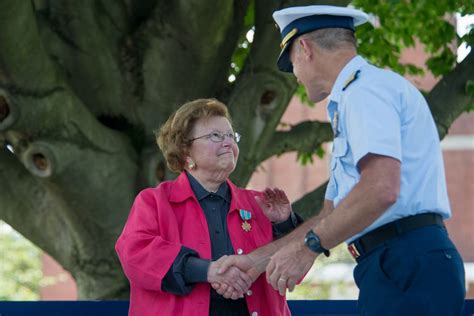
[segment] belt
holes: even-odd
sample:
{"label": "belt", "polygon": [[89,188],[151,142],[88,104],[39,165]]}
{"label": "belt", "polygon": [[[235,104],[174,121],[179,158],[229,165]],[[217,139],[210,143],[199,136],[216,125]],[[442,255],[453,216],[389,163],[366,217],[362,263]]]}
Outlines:
{"label": "belt", "polygon": [[426,226],[435,225],[444,227],[442,216],[435,213],[424,213],[422,214],[410,216],[394,221],[377,228],[357,239],[355,241],[348,245],[348,250],[352,256],[356,259],[381,245],[386,241],[402,235],[419,228]]}

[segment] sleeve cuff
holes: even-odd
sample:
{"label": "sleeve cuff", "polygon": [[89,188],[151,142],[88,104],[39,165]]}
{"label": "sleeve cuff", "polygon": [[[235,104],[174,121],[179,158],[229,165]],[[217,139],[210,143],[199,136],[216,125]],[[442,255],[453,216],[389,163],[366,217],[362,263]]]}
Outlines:
{"label": "sleeve cuff", "polygon": [[208,269],[211,261],[192,256],[189,256],[185,265],[184,274],[184,279],[186,283],[190,283],[207,282]]}
{"label": "sleeve cuff", "polygon": [[274,236],[275,237],[279,237],[291,231],[304,221],[303,220],[299,215],[292,211],[289,217],[286,221],[276,224],[272,225]]}

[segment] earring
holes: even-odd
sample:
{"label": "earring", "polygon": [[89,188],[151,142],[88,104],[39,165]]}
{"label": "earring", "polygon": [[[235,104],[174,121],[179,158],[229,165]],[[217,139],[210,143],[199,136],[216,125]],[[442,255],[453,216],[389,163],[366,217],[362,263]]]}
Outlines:
{"label": "earring", "polygon": [[195,161],[190,161],[188,164],[188,168],[191,170],[195,169],[196,167],[195,163],[193,162]]}

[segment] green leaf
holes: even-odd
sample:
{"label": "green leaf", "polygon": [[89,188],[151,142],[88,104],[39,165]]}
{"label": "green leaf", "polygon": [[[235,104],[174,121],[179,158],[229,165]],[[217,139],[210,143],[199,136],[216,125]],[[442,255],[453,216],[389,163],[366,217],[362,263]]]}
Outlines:
{"label": "green leaf", "polygon": [[297,161],[301,163],[304,167],[304,165],[312,164],[313,162],[312,153],[304,152],[298,152],[297,155]]}
{"label": "green leaf", "polygon": [[297,154],[297,161],[303,165],[312,164],[314,161],[313,156],[317,156],[319,159],[323,159],[325,155],[325,151],[323,147],[319,146],[312,152],[308,152],[298,151]]}
{"label": "green leaf", "polygon": [[426,64],[433,74],[433,75],[438,76],[442,75],[450,71],[455,66],[456,58],[454,54],[450,48],[446,48],[439,54],[435,55],[427,60]]}
{"label": "green leaf", "polygon": [[298,86],[295,92],[295,95],[299,97],[301,102],[306,105],[310,107],[314,107],[315,105],[308,97],[306,93],[306,91],[303,85],[298,85]]}
{"label": "green leaf", "polygon": [[474,80],[468,80],[466,83],[466,85],[465,90],[467,94],[474,97]]}

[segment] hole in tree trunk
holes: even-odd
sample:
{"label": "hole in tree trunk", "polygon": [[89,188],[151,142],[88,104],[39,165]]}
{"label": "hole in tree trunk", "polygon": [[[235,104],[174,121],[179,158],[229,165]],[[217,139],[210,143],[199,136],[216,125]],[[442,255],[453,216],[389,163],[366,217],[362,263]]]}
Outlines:
{"label": "hole in tree trunk", "polygon": [[268,90],[264,92],[261,97],[260,102],[263,105],[269,105],[275,99],[276,95],[275,91],[270,91]]}
{"label": "hole in tree trunk", "polygon": [[0,96],[0,121],[3,121],[9,115],[10,111],[8,103],[5,97],[4,96]]}
{"label": "hole in tree trunk", "polygon": [[44,171],[48,168],[48,161],[46,157],[43,154],[39,153],[35,153],[32,158],[33,162],[37,169]]}

